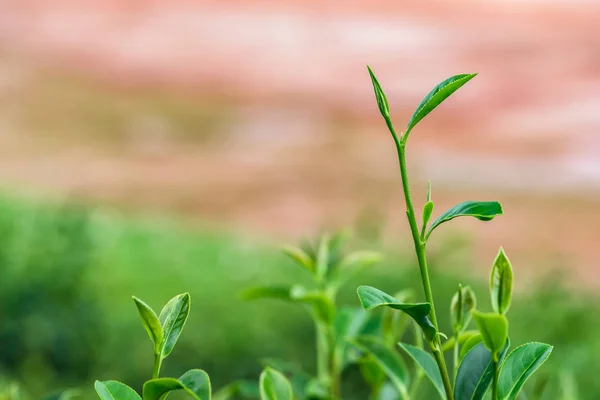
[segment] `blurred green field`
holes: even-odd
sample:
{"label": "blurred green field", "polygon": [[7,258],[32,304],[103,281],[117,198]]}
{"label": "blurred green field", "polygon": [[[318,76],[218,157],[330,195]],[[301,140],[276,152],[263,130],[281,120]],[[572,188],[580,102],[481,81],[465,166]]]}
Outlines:
{"label": "blurred green field", "polygon": [[[308,316],[289,305],[266,301],[245,302],[240,299],[240,291],[255,284],[305,282],[307,277],[279,252],[279,244],[274,239],[247,236],[193,226],[186,222],[153,217],[125,216],[76,204],[38,202],[3,194],[0,203],[0,376],[21,382],[33,398],[59,388],[78,387],[85,389],[84,398],[93,398],[92,383],[95,379],[118,379],[138,388],[151,373],[151,344],[140,323],[131,295],[137,295],[156,309],[177,293],[189,291],[192,297],[192,311],[186,328],[175,351],[165,362],[164,375],[177,375],[190,368],[203,368],[210,374],[215,388],[237,378],[257,379],[261,367],[259,361],[263,357],[287,358],[313,370],[313,330]],[[576,291],[560,286],[563,276],[548,270],[548,277],[538,280],[535,286],[517,287],[520,293],[513,302],[510,331],[513,344],[533,339],[553,344],[556,348],[543,372],[568,380],[575,377],[578,385],[588,388],[578,399],[600,399],[600,385],[594,369],[596,355],[600,353],[600,301],[584,290]],[[475,286],[482,309],[489,309],[484,281],[473,281],[466,272],[474,267],[468,263],[469,243],[457,237],[456,243],[447,243],[431,255],[432,277],[443,331],[449,332],[447,317],[440,307],[449,302],[458,282]],[[420,290],[417,271],[409,245],[385,249],[385,262],[346,286],[340,298],[342,304],[359,306],[354,289],[359,283],[370,284],[392,292],[408,286]],[[379,250],[377,242],[364,233],[355,245]],[[518,282],[519,265],[514,265]],[[357,379],[351,373],[347,380]]]}

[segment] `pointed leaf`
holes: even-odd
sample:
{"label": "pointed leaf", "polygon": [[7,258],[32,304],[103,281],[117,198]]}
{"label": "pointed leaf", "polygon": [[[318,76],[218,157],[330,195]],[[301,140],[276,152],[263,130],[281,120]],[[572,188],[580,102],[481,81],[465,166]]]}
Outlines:
{"label": "pointed leaf", "polygon": [[490,291],[492,303],[492,306],[495,312],[502,314],[506,314],[510,306],[512,295],[513,277],[513,273],[511,264],[502,247],[499,252],[494,262],[490,278]]}
{"label": "pointed leaf", "polygon": [[143,387],[143,400],[155,400],[164,399],[165,396],[172,391],[180,390],[184,391],[196,400],[211,400],[211,386],[209,376],[204,370],[194,369],[187,372],[178,379],[172,378],[163,378],[153,379],[146,382]]}
{"label": "pointed leaf", "polygon": [[96,391],[101,399],[102,400],[141,400],[141,398],[137,392],[128,386],[122,383],[115,381],[96,381],[94,386]]}
{"label": "pointed leaf", "polygon": [[[454,390],[454,396],[455,400],[481,400],[486,393],[493,379],[493,370],[492,355],[482,342],[472,348],[465,356],[460,365],[457,373]],[[499,363],[501,362],[509,346],[509,340],[499,354]]]}
{"label": "pointed leaf", "polygon": [[407,133],[411,131],[414,127],[419,122],[434,109],[457,90],[478,74],[474,73],[472,74],[462,74],[453,76],[443,81],[431,90],[428,95],[424,98],[415,111],[408,124]]}
{"label": "pointed leaf", "polygon": [[374,336],[361,336],[349,341],[349,342],[370,356],[373,360],[377,362],[401,394],[406,398],[407,389],[409,378],[408,370],[402,359],[397,352],[390,348],[382,341],[378,338]]}
{"label": "pointed leaf", "polygon": [[137,297],[133,296],[133,299],[137,308],[143,324],[146,330],[154,345],[155,353],[160,353],[160,346],[162,342],[163,334],[162,327],[158,317],[154,311],[147,304]]}
{"label": "pointed leaf", "polygon": [[392,296],[380,290],[370,286],[360,286],[357,291],[361,303],[364,308],[368,310],[381,306],[385,306],[405,312],[414,319],[417,324],[421,327],[428,340],[433,340],[437,332],[431,321],[427,317],[431,310],[431,305],[428,303],[404,303],[400,302]]}
{"label": "pointed leaf", "polygon": [[485,345],[492,353],[498,353],[503,348],[508,336],[508,322],[505,316],[493,313],[483,313],[475,309],[472,313]]}
{"label": "pointed leaf", "polygon": [[547,344],[541,343],[528,343],[514,349],[508,356],[504,362],[501,369],[498,382],[498,394],[500,400],[516,400],[524,384],[529,378],[546,360],[552,352],[553,347]]}
{"label": "pointed leaf", "polygon": [[470,216],[482,221],[488,221],[493,219],[494,217],[503,213],[500,203],[493,201],[488,202],[474,201],[466,201],[453,207],[445,212],[432,223],[426,236],[429,237],[435,228],[440,225],[457,217]]}
{"label": "pointed leaf", "polygon": [[446,398],[445,391],[439,369],[435,360],[432,355],[417,347],[404,343],[398,343],[401,348],[418,364],[432,383],[443,400]]}
{"label": "pointed leaf", "polygon": [[432,201],[428,201],[424,204],[422,214],[422,224],[423,230],[424,232],[430,220],[434,209],[434,204]]}
{"label": "pointed leaf", "polygon": [[297,247],[291,246],[284,246],[282,251],[299,265],[303,267],[312,273],[314,273],[315,269],[315,264],[313,259],[303,250]]}
{"label": "pointed leaf", "polygon": [[260,374],[260,394],[261,400],[293,400],[292,388],[290,383],[286,377],[280,372],[268,367]]}
{"label": "pointed leaf", "polygon": [[291,301],[290,294],[290,286],[260,286],[248,289],[243,292],[242,296],[245,300],[268,299],[278,299],[282,300]]}
{"label": "pointed leaf", "polygon": [[163,339],[161,345],[161,353],[163,358],[167,357],[173,349],[183,329],[189,315],[191,302],[189,293],[185,293],[177,296],[170,300],[161,311],[159,318],[163,331]]}
{"label": "pointed leaf", "polygon": [[389,117],[390,113],[388,101],[386,96],[378,80],[373,72],[369,66],[367,66],[372,82],[378,107],[383,117]]}

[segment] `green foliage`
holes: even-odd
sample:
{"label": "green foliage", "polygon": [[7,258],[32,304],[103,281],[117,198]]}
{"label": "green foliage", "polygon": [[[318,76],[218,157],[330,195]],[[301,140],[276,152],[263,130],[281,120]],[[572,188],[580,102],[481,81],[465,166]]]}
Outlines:
{"label": "green foliage", "polygon": [[505,314],[508,310],[510,306],[512,297],[513,275],[512,266],[503,249],[501,247],[494,262],[490,279],[490,289],[492,306],[495,312],[502,314]]}
{"label": "green foliage", "polygon": [[271,368],[266,368],[262,373],[260,377],[260,394],[261,400],[292,400],[293,397],[291,384],[283,374]]}
{"label": "green foliage", "polygon": [[163,399],[172,391],[182,390],[195,400],[211,400],[211,387],[210,380],[206,372],[202,370],[195,369],[187,372],[178,379],[170,378],[159,378],[150,380],[145,383],[143,389],[143,400],[156,400]]}
{"label": "green foliage", "polygon": [[426,237],[429,237],[435,228],[442,224],[458,217],[468,216],[473,217],[481,221],[490,221],[495,217],[503,213],[500,203],[493,201],[486,202],[478,201],[466,201],[451,208],[438,217],[431,225],[428,230]]}
{"label": "green foliage", "polygon": [[419,348],[405,343],[399,343],[399,345],[415,362],[424,372],[442,398],[445,397],[443,384],[440,372],[437,368],[436,362],[430,354]]}
{"label": "green foliage", "polygon": [[516,400],[524,384],[531,376],[547,359],[552,351],[552,346],[542,343],[528,343],[518,347],[511,352],[503,363],[499,378],[498,387],[498,398],[502,400]]}
{"label": "green foliage", "polygon": [[[483,399],[493,380],[494,370],[493,354],[481,343],[473,346],[466,354],[462,360],[456,378],[454,392],[454,396],[456,400],[479,400]],[[507,343],[499,353],[498,358],[501,361],[509,345]]]}
{"label": "green foliage", "polygon": [[493,353],[499,353],[504,346],[508,337],[508,321],[505,316],[500,314],[488,313],[484,313],[474,310],[473,313],[474,319],[481,334],[483,342],[488,349]]}

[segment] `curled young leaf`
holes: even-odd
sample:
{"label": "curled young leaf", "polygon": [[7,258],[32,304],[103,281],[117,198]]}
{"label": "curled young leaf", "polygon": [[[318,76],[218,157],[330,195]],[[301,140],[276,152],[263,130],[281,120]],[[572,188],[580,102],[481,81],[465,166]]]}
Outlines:
{"label": "curled young leaf", "polygon": [[291,385],[287,378],[281,372],[268,367],[260,374],[260,396],[261,400],[293,400],[293,394]]}
{"label": "curled young leaf", "polygon": [[463,331],[468,325],[471,319],[471,311],[475,309],[477,304],[475,295],[472,289],[468,286],[463,287],[459,284],[459,289],[452,299],[450,308],[451,312],[451,320],[454,332],[459,333]]}
{"label": "curled young leaf", "polygon": [[376,99],[380,112],[384,118],[389,118],[390,114],[389,106],[387,98],[378,80],[370,67],[371,66],[367,66],[372,82],[375,94]]}
{"label": "curled young leaf", "polygon": [[204,370],[194,369],[187,372],[178,379],[172,378],[159,378],[150,380],[145,383],[143,387],[143,400],[157,400],[164,399],[172,391],[182,390],[196,400],[211,400],[211,385],[209,377]]}
{"label": "curled young leaf", "polygon": [[163,333],[163,339],[160,347],[162,356],[163,359],[170,354],[174,347],[183,329],[189,315],[191,302],[189,293],[184,293],[175,297],[168,302],[161,311],[159,317],[159,321],[161,322]]}
{"label": "curled young leaf", "polygon": [[427,303],[402,303],[392,296],[376,288],[368,286],[360,286],[357,290],[360,302],[365,309],[369,310],[377,307],[386,306],[404,312],[414,319],[416,323],[420,326],[424,333],[426,338],[431,341],[435,339],[437,331],[429,319],[428,316],[431,311],[431,304]]}
{"label": "curled young leaf", "polygon": [[498,396],[499,400],[516,400],[524,384],[547,359],[554,348],[548,344],[540,343],[527,343],[516,348],[508,355],[502,366],[499,377],[498,384]]}
{"label": "curled young leaf", "polygon": [[493,313],[484,313],[474,309],[472,313],[485,345],[493,354],[497,354],[504,348],[508,335],[508,321],[504,315]]}
{"label": "curled young leaf", "polygon": [[141,398],[137,392],[130,387],[120,382],[114,381],[96,381],[94,387],[101,400],[141,400]]}
{"label": "curled young leaf", "polygon": [[133,296],[133,299],[137,308],[143,324],[146,330],[154,345],[156,355],[160,353],[160,346],[162,342],[163,334],[162,327],[158,317],[151,307],[137,297]]}
{"label": "curled young leaf", "polygon": [[495,312],[505,315],[510,307],[512,297],[513,277],[513,273],[511,264],[502,247],[499,252],[494,262],[490,278],[490,290],[492,306]]}
{"label": "curled young leaf", "polygon": [[471,74],[462,74],[453,76],[443,81],[434,87],[422,101],[413,114],[407,126],[407,134],[426,116],[434,109],[457,90],[478,74],[474,73]]}
{"label": "curled young leaf", "polygon": [[488,202],[474,201],[466,201],[453,207],[445,212],[432,223],[426,236],[428,238],[436,227],[455,218],[465,216],[470,216],[482,221],[487,221],[492,220],[495,216],[503,214],[502,208],[499,202],[493,201]]}

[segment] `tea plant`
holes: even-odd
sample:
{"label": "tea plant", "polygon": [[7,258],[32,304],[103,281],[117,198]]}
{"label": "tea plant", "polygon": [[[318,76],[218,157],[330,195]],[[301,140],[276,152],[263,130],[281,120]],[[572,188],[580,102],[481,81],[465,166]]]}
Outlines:
{"label": "tea plant", "polygon": [[[398,135],[391,120],[388,100],[377,78],[369,67],[371,78],[379,110],[393,138],[397,151],[408,220],[418,263],[426,302],[406,303],[374,287],[362,286],[357,289],[361,304],[367,310],[383,306],[406,313],[419,327],[431,353],[405,343],[398,343],[404,352],[418,365],[433,384],[440,398],[450,400],[482,400],[491,386],[492,400],[513,400],[517,398],[527,380],[551,354],[552,346],[541,343],[527,343],[516,348],[507,355],[510,345],[506,313],[509,309],[512,297],[513,275],[511,263],[501,248],[494,262],[490,280],[490,289],[493,311],[488,313],[476,310],[475,294],[467,287],[459,287],[451,305],[451,314],[453,335],[444,345],[441,340],[448,338],[439,329],[427,262],[426,247],[433,231],[441,225],[455,218],[467,216],[483,221],[488,221],[503,213],[501,205],[495,201],[466,201],[455,206],[443,213],[430,224],[434,208],[429,182],[425,203],[422,210],[420,229],[418,224],[409,185],[406,158],[407,141],[412,131],[418,123],[447,98],[477,75],[467,74],[453,76],[440,83],[423,99],[410,119],[404,132]],[[362,346],[363,350],[379,361],[404,400],[409,397],[407,374],[397,354],[385,347],[370,348]],[[443,351],[453,349],[453,361],[454,373],[450,375]],[[465,332],[472,316],[476,323],[478,332]]]}

